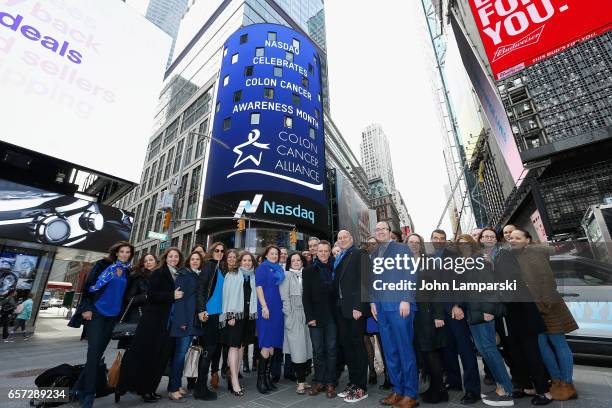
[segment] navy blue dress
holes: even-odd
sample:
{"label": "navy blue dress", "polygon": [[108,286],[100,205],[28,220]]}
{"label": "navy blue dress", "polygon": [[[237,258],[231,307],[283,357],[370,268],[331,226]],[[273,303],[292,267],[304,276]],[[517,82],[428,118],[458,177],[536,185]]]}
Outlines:
{"label": "navy blue dress", "polygon": [[260,348],[282,348],[284,336],[284,316],[282,310],[282,302],[279,289],[274,276],[274,270],[263,262],[255,271],[256,287],[262,287],[266,303],[270,314],[269,319],[263,319],[261,305],[258,301],[257,311],[258,315],[256,322],[258,340]]}

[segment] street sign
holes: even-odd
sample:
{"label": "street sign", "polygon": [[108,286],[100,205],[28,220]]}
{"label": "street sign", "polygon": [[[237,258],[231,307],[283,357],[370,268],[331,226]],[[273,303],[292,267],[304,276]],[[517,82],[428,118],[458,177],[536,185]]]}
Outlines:
{"label": "street sign", "polygon": [[168,238],[167,234],[155,232],[153,231],[148,231],[147,236],[148,239],[157,239],[163,241],[167,241],[168,239]]}
{"label": "street sign", "polygon": [[162,241],[161,243],[160,241],[159,248],[161,250],[165,250],[168,246],[169,248],[170,241]]}
{"label": "street sign", "polygon": [[159,197],[156,208],[158,210],[171,209],[173,206],[173,201],[174,195],[168,191],[163,191],[161,195]]}

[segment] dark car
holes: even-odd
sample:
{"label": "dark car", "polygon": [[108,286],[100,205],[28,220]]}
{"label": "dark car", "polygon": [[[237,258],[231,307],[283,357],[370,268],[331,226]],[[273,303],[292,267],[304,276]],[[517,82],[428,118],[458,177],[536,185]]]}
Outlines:
{"label": "dark car", "polygon": [[550,259],[558,287],[558,291],[562,295],[580,329],[566,335],[574,353],[603,355],[612,356],[612,265],[584,257],[569,255],[553,255]]}

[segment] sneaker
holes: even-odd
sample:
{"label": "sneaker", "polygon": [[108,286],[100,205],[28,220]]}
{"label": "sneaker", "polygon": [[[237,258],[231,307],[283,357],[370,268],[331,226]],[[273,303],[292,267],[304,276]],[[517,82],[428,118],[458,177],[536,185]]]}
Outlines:
{"label": "sneaker", "polygon": [[352,384],[348,384],[345,388],[344,390],[339,393],[337,393],[337,397],[341,398],[345,398],[352,390],[354,386]]}
{"label": "sneaker", "polygon": [[483,403],[489,406],[503,407],[504,406],[514,406],[514,401],[511,395],[505,395],[501,396],[496,393],[488,394],[482,400]]}
{"label": "sneaker", "polygon": [[351,403],[359,402],[360,401],[367,398],[368,396],[367,392],[365,390],[358,387],[354,387],[344,399],[344,402]]}

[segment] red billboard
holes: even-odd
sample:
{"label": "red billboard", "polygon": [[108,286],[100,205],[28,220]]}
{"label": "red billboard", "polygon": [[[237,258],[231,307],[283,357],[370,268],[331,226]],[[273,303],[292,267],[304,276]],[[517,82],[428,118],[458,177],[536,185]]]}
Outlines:
{"label": "red billboard", "polygon": [[583,41],[608,31],[612,26],[612,1],[608,0],[469,0],[495,79],[499,80],[521,70],[527,66],[548,58],[570,47],[579,41]]}

